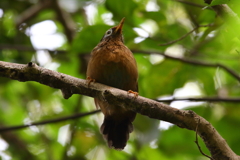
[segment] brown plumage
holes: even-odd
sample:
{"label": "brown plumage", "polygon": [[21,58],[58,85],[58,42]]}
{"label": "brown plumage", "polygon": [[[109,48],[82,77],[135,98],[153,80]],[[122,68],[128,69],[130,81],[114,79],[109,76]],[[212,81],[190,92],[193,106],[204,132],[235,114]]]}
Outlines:
{"label": "brown plumage", "polygon": [[[118,26],[109,29],[105,34],[99,44],[95,47],[91,53],[91,58],[88,65],[87,72],[87,77],[93,79],[97,82],[110,86],[128,91],[131,90],[137,92],[138,90],[138,81],[137,83],[138,75],[136,62],[131,51],[123,44],[122,28],[124,21],[124,17]],[[133,127],[132,123],[135,118],[136,113],[132,111],[127,109],[127,106],[121,106],[117,104],[109,104],[105,101],[97,98],[95,98],[95,104],[97,108],[100,107],[102,111],[105,116],[104,121],[101,127],[101,132],[108,143],[109,147],[115,149],[120,150],[124,149],[129,138],[129,133],[133,132]]]}

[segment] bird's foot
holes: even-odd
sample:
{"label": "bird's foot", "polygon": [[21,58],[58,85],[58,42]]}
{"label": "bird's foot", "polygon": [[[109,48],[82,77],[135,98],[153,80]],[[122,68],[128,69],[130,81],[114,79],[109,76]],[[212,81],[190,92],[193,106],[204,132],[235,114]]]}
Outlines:
{"label": "bird's foot", "polygon": [[87,78],[87,82],[88,88],[91,82],[95,82],[96,80],[91,78],[91,77],[88,76]]}
{"label": "bird's foot", "polygon": [[137,93],[139,92],[135,92],[131,90],[128,90],[128,94],[132,94],[130,93],[134,94],[134,98],[137,98],[139,94]]}

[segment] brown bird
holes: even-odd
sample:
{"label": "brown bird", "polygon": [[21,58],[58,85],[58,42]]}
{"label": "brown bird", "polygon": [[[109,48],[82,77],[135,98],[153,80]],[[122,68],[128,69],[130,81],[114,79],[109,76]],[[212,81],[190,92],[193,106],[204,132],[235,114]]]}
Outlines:
{"label": "brown bird", "polygon": [[[120,24],[107,30],[105,34],[98,45],[92,50],[90,59],[87,70],[87,76],[90,81],[94,81],[100,83],[117,88],[125,90],[131,93],[134,92],[137,96],[138,88],[138,74],[136,62],[132,53],[124,44],[123,41],[122,29],[124,22],[124,17],[120,23]],[[117,104],[108,104],[108,102],[98,98],[94,98],[95,104],[97,108],[101,108],[102,111],[105,116],[104,121],[101,127],[101,132],[108,143],[108,147],[120,150],[124,149],[129,138],[129,134],[133,131],[133,127],[132,123],[135,118],[136,113],[132,111],[127,109],[127,106],[121,106]]]}

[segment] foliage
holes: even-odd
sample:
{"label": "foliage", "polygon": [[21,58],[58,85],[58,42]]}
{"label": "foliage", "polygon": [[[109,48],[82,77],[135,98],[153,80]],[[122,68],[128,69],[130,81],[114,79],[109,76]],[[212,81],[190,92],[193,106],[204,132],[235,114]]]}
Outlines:
{"label": "foliage", "polygon": [[[31,17],[19,26],[16,26],[16,22],[24,18],[24,12],[28,10],[28,15],[32,14],[29,9],[42,1],[22,0],[0,0],[0,60],[10,62],[26,64],[30,61],[34,61],[47,68],[53,69],[76,77],[85,78],[85,72],[87,56],[100,40],[107,29],[119,22],[122,17],[126,18],[124,29],[125,44],[132,50],[138,50],[135,54],[139,71],[139,83],[140,95],[153,99],[161,97],[179,96],[178,91],[185,87],[184,96],[193,97],[197,95],[204,97],[214,96],[221,97],[231,97],[240,96],[239,83],[235,78],[220,67],[210,67],[190,64],[167,58],[156,53],[159,52],[180,58],[186,58],[203,62],[223,64],[239,73],[240,52],[239,30],[230,31],[232,24],[223,23],[227,21],[218,17],[214,11],[209,8],[201,9],[208,5],[202,0],[193,0],[192,2],[203,6],[199,7],[175,1],[147,0],[129,0],[125,1],[117,0],[98,1],[94,0],[83,1],[77,0],[65,1],[59,0],[60,7],[74,22],[74,37],[72,43],[67,37],[67,29],[63,24],[53,6],[42,8],[39,13]],[[195,144],[195,133],[173,126],[166,130],[158,127],[163,123],[143,116],[138,115],[134,123],[135,130],[131,135],[127,148],[121,152],[108,148],[99,131],[102,120],[102,114],[96,114],[84,118],[39,126],[31,127],[25,129],[1,133],[0,146],[9,145],[0,150],[1,159],[24,159],[29,158],[33,160],[58,159],[136,159],[160,159],[164,160],[171,159],[204,159]],[[0,77],[0,99],[1,127],[31,123],[32,122],[51,119],[73,114],[79,112],[86,112],[96,109],[91,98],[75,95],[67,100],[63,99],[60,91],[34,82],[23,83]],[[238,135],[240,121],[238,105],[233,103],[219,102],[212,103],[188,103],[188,108],[194,111],[212,123],[236,153],[240,154],[239,147],[240,139]],[[64,41],[61,47],[49,49],[57,51],[35,51],[30,29],[33,25],[46,20],[52,20],[57,28],[54,34],[60,34]],[[212,2],[219,4],[228,3],[232,10],[239,15],[239,1],[216,0]],[[211,24],[207,27],[199,27],[191,34],[182,40],[166,46],[159,45],[178,39],[197,26]],[[196,89],[192,92],[185,88],[190,85],[194,84]],[[202,142],[201,147],[205,153],[210,154]],[[140,51],[147,51],[153,54],[144,54]],[[177,107],[183,104],[174,102]],[[47,62],[42,60],[47,57]]]}

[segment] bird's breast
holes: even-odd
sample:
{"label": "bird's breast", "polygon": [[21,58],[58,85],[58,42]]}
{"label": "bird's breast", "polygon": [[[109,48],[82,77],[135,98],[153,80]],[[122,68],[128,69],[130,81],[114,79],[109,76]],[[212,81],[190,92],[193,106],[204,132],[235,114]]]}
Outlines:
{"label": "bird's breast", "polygon": [[87,72],[88,76],[89,76],[97,81],[97,82],[105,84],[114,87],[126,90],[134,89],[137,82],[137,76],[138,78],[136,63],[134,58],[131,52],[127,47],[123,46],[115,46],[117,45],[111,46],[107,45],[106,47],[98,47],[93,50],[94,54],[93,53],[89,63],[89,67]]}

